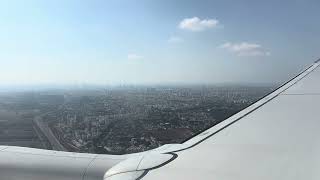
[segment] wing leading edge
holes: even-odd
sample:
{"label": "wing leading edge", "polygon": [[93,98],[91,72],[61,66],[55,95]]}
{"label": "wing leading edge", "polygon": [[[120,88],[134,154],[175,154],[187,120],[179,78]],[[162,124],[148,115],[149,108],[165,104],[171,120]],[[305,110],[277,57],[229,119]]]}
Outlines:
{"label": "wing leading edge", "polygon": [[320,105],[320,62],[318,59],[314,64],[272,93],[263,98],[249,107],[231,117],[219,124],[207,130],[187,141],[183,145],[186,147],[171,152],[178,156],[174,161],[160,168],[151,170],[142,178],[147,180],[174,179],[195,180],[193,179],[246,180],[264,180],[277,179],[281,180],[316,179],[320,179],[320,142],[317,137],[320,137],[320,117],[318,113]]}
{"label": "wing leading edge", "polygon": [[320,135],[320,119],[317,113],[320,106],[320,62],[318,61],[275,91],[252,105],[215,126],[201,133],[182,144],[166,145],[154,150],[136,154],[116,156],[112,155],[102,155],[61,152],[18,147],[0,146],[0,179],[7,180],[96,180],[121,180],[148,179],[152,180],[173,179],[193,180],[198,179],[243,180],[258,179],[262,180],[277,179],[285,180],[304,179],[320,179],[320,143],[317,139]]}

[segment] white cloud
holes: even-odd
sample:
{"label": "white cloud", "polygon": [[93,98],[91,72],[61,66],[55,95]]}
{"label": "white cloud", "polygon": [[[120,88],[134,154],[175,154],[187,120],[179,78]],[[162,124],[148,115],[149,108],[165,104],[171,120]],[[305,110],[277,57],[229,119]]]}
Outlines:
{"label": "white cloud", "polygon": [[168,41],[170,43],[180,43],[184,41],[182,38],[175,36],[173,36],[169,38]]}
{"label": "white cloud", "polygon": [[221,44],[221,48],[226,49],[233,53],[234,53],[239,56],[269,56],[270,54],[270,52],[266,51],[260,44],[250,43],[245,42],[239,43],[231,43],[229,42],[222,45]]}
{"label": "white cloud", "polygon": [[187,18],[182,20],[179,24],[179,28],[184,30],[197,31],[203,31],[212,28],[217,27],[219,23],[219,21],[215,19],[205,19],[201,20],[201,19],[197,17],[192,17],[194,18]]}
{"label": "white cloud", "polygon": [[127,58],[130,60],[136,60],[144,58],[143,57],[143,56],[135,54],[128,54]]}

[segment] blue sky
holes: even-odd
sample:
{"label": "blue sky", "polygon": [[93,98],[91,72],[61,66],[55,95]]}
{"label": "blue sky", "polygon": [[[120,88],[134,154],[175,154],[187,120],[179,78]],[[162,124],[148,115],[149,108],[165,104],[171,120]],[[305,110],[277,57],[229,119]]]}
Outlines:
{"label": "blue sky", "polygon": [[66,0],[62,1],[12,0],[1,0],[0,6],[0,85],[61,84],[154,84],[195,83],[199,84],[224,83],[278,83],[286,80],[320,57],[320,44],[319,1],[297,0],[288,1],[226,0],[217,1],[211,0],[107,0]]}

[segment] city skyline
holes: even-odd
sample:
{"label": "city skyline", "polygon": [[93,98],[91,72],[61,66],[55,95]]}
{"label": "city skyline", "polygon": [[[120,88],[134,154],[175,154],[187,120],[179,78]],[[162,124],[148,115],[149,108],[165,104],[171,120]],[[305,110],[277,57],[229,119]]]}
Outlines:
{"label": "city skyline", "polygon": [[140,152],[156,148],[164,144],[179,143],[205,129],[218,123],[251,104],[274,89],[274,86],[257,87],[245,86],[225,86],[197,87],[178,86],[174,87],[158,87],[154,88],[146,87],[131,87],[110,89],[106,91],[92,90],[63,90],[57,91],[51,90],[35,92],[13,92],[6,94],[0,93],[0,144],[18,146],[48,149],[63,151],[110,154],[118,154]]}
{"label": "city skyline", "polygon": [[188,0],[183,2],[161,1],[131,1],[127,0],[115,1],[58,1],[50,2],[33,0],[28,2],[16,0],[17,1],[1,1],[0,6],[1,25],[0,34],[0,86],[13,86],[18,87],[29,86],[76,85],[95,84],[99,85],[144,84],[205,84],[228,83],[280,83],[289,79],[318,58],[319,54],[320,40],[317,34],[320,28],[317,22],[319,2],[315,1],[280,1],[274,7],[275,1],[258,2],[246,0],[238,1],[202,1]]}

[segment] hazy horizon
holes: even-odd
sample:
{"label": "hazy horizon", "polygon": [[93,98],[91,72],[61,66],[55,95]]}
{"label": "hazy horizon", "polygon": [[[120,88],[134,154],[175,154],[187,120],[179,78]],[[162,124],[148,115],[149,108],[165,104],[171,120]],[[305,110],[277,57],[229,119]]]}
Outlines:
{"label": "hazy horizon", "polygon": [[63,90],[100,90],[120,88],[150,88],[177,87],[213,87],[233,87],[231,86],[238,87],[276,87],[282,84],[283,83],[222,83],[200,84],[193,83],[186,84],[188,83],[173,84],[167,83],[165,84],[39,84],[17,85],[0,85],[0,93],[3,92],[15,92],[36,91],[40,91]]}

